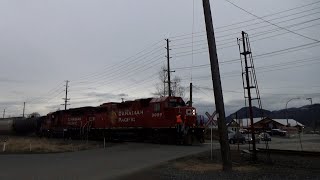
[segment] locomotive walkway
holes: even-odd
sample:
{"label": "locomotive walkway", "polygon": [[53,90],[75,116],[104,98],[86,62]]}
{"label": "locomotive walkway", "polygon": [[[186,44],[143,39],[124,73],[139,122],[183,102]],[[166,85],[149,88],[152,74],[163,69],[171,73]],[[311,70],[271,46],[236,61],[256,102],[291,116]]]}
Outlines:
{"label": "locomotive walkway", "polygon": [[[103,149],[97,149],[84,151],[64,153],[54,154],[30,154],[4,155],[0,155],[0,179],[12,180],[31,179],[42,179],[77,180],[88,179],[95,180],[112,179],[152,166],[156,165],[162,162],[181,157],[205,151],[210,149],[210,145],[205,144],[197,146],[182,146],[136,143],[125,143]],[[213,147],[219,148],[218,144]]]}

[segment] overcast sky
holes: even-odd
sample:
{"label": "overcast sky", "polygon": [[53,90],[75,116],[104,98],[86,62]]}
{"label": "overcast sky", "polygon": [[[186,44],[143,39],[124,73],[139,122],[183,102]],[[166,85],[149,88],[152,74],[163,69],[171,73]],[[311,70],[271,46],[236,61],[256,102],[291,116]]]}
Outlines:
{"label": "overcast sky", "polygon": [[[195,86],[194,101],[199,112],[212,111],[214,102],[205,30],[201,0],[119,0],[115,1],[97,0],[0,0],[0,110],[6,109],[8,116],[21,115],[23,102],[27,102],[26,113],[39,112],[43,115],[63,107],[64,90],[65,80],[69,80],[70,107],[97,106],[105,102],[137,99],[151,96],[155,89],[155,84],[159,82],[157,73],[166,62],[165,38],[169,38],[171,47],[171,68],[176,71],[171,75],[181,77],[183,85],[187,87],[191,80]],[[245,31],[249,34],[263,107],[269,110],[283,109],[290,98],[300,97],[302,99],[289,102],[289,107],[305,105],[311,103],[304,98],[312,97],[315,104],[320,102],[319,54],[320,26],[320,3],[314,0],[270,0],[266,1],[244,0],[232,0],[232,2],[246,10],[266,20],[258,19],[224,0],[211,1],[211,5],[216,36],[226,111],[228,115],[244,106],[240,61],[230,61],[233,63],[222,63],[225,61],[239,59],[239,53],[236,38],[241,36],[241,31]]]}

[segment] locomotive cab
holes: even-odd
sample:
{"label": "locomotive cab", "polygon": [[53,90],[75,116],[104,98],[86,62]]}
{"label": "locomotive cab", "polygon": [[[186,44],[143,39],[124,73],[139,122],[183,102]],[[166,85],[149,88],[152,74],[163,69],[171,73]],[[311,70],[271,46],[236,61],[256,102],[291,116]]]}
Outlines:
{"label": "locomotive cab", "polygon": [[199,127],[197,123],[196,108],[189,106],[188,107],[181,97],[169,96],[171,97],[163,97],[154,99],[150,102],[153,104],[153,113],[163,113],[162,120],[170,123],[170,128],[174,128],[178,138],[186,144],[192,144],[193,139],[197,139],[201,142],[203,142],[203,127]]}
{"label": "locomotive cab", "polygon": [[175,119],[178,114],[181,115],[182,120],[185,126],[193,127],[196,126],[196,109],[192,107],[186,105],[186,104],[181,97],[168,97],[167,102],[165,103],[169,104],[167,106],[168,108],[172,108],[174,113],[172,118]]}

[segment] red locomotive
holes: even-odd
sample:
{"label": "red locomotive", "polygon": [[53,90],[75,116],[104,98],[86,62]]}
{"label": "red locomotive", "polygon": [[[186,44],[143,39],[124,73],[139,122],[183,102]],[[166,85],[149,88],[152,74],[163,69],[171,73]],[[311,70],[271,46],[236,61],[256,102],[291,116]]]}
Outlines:
{"label": "red locomotive", "polygon": [[42,124],[40,129],[41,135],[80,138],[84,137],[98,139],[105,138],[108,140],[123,140],[148,141],[166,143],[177,143],[192,144],[193,141],[196,140],[202,143],[204,140],[204,129],[203,125],[197,123],[196,113],[196,109],[185,104],[181,97],[175,97],[171,96],[169,97],[139,99],[132,101],[127,101],[119,103],[111,102],[103,104],[97,107],[84,107],[54,112],[47,115],[46,119]]}

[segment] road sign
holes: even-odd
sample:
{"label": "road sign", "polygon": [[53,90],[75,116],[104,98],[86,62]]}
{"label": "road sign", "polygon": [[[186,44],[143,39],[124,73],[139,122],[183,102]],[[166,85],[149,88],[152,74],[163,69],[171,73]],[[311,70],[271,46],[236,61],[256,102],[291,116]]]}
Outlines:
{"label": "road sign", "polygon": [[219,115],[216,111],[212,113],[214,114],[211,115],[207,112],[205,113],[208,118],[208,120],[205,126],[208,127],[209,127],[210,123],[211,124],[210,129],[211,133],[210,138],[211,136],[211,161],[213,158],[213,134],[212,130],[213,126],[216,126],[217,124],[217,120],[214,120],[215,115],[218,119]]}
{"label": "road sign", "polygon": [[206,124],[205,125],[207,128],[211,123],[212,126],[216,126],[217,124],[217,120],[214,120],[214,118],[217,114],[217,116],[219,115],[215,112],[214,111],[212,115],[211,115],[207,112],[205,113],[208,118],[208,120]]}

